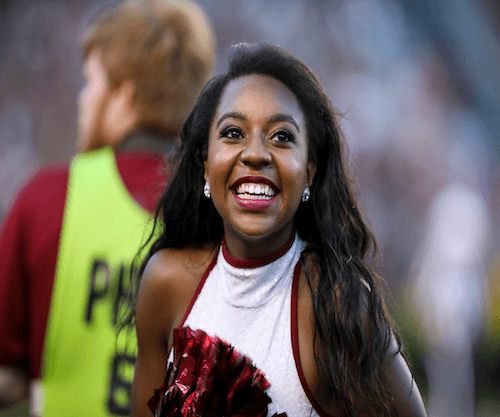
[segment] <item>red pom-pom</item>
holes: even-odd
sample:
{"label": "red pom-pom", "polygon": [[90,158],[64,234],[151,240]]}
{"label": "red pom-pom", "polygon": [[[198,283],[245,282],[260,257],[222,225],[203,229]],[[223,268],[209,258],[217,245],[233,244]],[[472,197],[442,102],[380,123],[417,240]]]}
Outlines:
{"label": "red pom-pom", "polygon": [[[267,406],[271,401],[266,392],[270,385],[261,371],[253,365],[249,358],[241,354],[225,341],[217,337],[211,337],[201,330],[195,330],[185,327],[173,330],[174,362],[167,365],[165,381],[162,387],[154,393],[148,404],[155,417],[215,417],[226,416],[239,417],[252,416],[263,417],[267,415]],[[277,417],[287,417],[285,414],[275,415]]]}

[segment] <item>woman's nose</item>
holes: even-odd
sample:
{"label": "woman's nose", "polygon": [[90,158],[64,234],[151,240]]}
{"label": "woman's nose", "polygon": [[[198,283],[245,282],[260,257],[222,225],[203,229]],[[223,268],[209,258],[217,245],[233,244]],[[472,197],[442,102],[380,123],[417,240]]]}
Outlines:
{"label": "woman's nose", "polygon": [[256,134],[250,136],[246,138],[243,144],[244,148],[240,155],[242,162],[246,165],[257,167],[264,166],[271,164],[272,160],[271,152],[268,146],[267,140],[268,139],[260,135]]}

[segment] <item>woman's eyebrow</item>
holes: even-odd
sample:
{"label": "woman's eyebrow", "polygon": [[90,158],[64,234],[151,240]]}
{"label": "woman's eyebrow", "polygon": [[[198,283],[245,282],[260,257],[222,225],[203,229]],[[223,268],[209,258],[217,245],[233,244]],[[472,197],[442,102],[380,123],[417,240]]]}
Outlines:
{"label": "woman's eyebrow", "polygon": [[222,122],[224,120],[228,118],[233,118],[245,121],[248,119],[242,113],[238,112],[227,112],[221,116],[217,122],[216,126],[218,127]]}
{"label": "woman's eyebrow", "polygon": [[287,122],[295,126],[296,130],[300,132],[300,130],[298,124],[292,116],[286,114],[280,113],[279,113],[272,116],[268,119],[268,123]]}

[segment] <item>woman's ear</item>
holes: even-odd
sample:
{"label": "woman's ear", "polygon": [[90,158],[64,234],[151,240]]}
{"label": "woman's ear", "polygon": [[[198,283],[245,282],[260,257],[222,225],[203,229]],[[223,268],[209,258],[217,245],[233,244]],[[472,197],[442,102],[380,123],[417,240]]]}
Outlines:
{"label": "woman's ear", "polygon": [[309,161],[307,165],[306,180],[307,185],[309,188],[312,184],[316,173],[317,167],[317,161],[316,159],[312,161]]}

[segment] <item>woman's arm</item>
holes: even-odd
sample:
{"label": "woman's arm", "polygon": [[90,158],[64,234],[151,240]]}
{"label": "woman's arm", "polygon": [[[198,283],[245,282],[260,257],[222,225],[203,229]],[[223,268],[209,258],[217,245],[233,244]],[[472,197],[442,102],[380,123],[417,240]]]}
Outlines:
{"label": "woman's arm", "polygon": [[153,396],[154,390],[160,388],[164,381],[165,375],[165,367],[172,340],[172,330],[181,325],[183,318],[204,272],[215,254],[213,248],[208,247],[201,249],[184,249],[180,250],[166,249],[160,251],[153,255],[146,267],[142,277],[137,300],[136,313],[136,328],[138,344],[138,350],[131,396],[131,417],[151,417],[152,414],[147,405],[147,401]]}
{"label": "woman's arm", "polygon": [[[328,386],[327,381],[322,379],[318,370],[314,354],[314,313],[310,290],[303,273],[302,274],[298,290],[298,312],[297,321],[298,327],[300,360],[306,381],[311,389],[315,393],[317,402],[329,413],[334,416],[342,416],[342,407],[337,398],[332,398],[330,390],[323,388]],[[386,354],[386,359],[382,365],[384,371],[380,374],[385,375],[384,384],[393,399],[394,407],[400,417],[425,417],[426,413],[419,390],[413,378],[407,363],[402,354],[398,352],[398,346],[395,338],[393,338]],[[362,301],[364,318],[363,322],[367,335],[371,334],[370,322],[368,318],[368,292],[362,292]],[[362,410],[366,409],[366,404],[351,396],[355,409]],[[361,411],[358,417],[373,417],[367,411]],[[309,264],[309,272],[314,271],[314,265]],[[339,300],[335,299],[338,309],[340,309]],[[313,283],[317,276],[312,275]]]}
{"label": "woman's arm", "polygon": [[160,254],[155,254],[147,264],[142,278],[137,299],[136,314],[136,328],[138,343],[138,352],[131,395],[131,415],[137,417],[150,417],[152,414],[147,405],[147,401],[151,398],[155,390],[163,384],[167,354],[171,317],[168,289],[169,278],[162,269],[162,258]]}
{"label": "woman's arm", "polygon": [[393,403],[398,416],[403,417],[424,417],[427,415],[421,395],[417,385],[413,377],[406,361],[401,353],[397,353],[397,344],[395,339],[393,338],[387,357],[382,366],[385,372],[387,387],[393,398]]}

